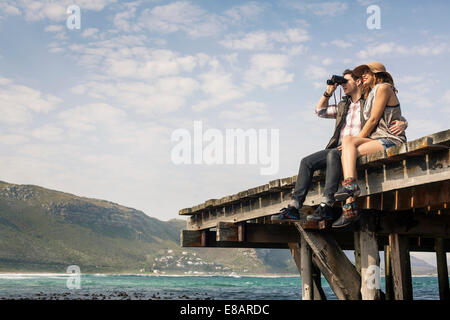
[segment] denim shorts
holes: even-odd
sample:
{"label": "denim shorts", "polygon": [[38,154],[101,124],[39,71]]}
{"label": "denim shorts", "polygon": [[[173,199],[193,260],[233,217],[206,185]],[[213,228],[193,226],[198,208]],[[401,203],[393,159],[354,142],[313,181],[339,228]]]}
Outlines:
{"label": "denim shorts", "polygon": [[395,145],[395,143],[394,143],[390,140],[386,138],[379,138],[381,139],[376,139],[381,142],[381,143],[385,150],[386,149]]}

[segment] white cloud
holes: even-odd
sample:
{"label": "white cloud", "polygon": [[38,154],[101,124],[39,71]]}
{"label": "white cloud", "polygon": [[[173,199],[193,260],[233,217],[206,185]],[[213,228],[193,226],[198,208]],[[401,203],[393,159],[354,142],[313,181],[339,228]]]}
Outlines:
{"label": "white cloud", "polygon": [[256,31],[243,34],[234,34],[225,36],[225,39],[219,42],[220,44],[229,49],[242,50],[254,50],[263,51],[273,50],[277,47],[277,43],[283,43],[296,44],[307,41],[310,37],[305,29],[299,28],[293,28],[281,31]]}
{"label": "white cloud", "polygon": [[450,90],[447,90],[444,94],[441,100],[445,103],[449,104],[450,106]]}
{"label": "white cloud", "polygon": [[287,55],[277,54],[256,54],[251,57],[249,70],[245,73],[244,78],[247,84],[251,86],[259,86],[265,89],[276,86],[289,83],[293,81],[294,75],[295,74],[289,73],[285,70],[288,66],[289,62],[289,58]]}
{"label": "white cloud", "polygon": [[21,13],[20,9],[14,5],[13,6],[12,2],[1,2],[0,5],[0,18],[11,15],[11,16],[20,15]]}
{"label": "white cloud", "polygon": [[70,128],[83,131],[91,131],[101,126],[109,126],[118,124],[125,119],[126,115],[123,110],[113,107],[105,103],[94,103],[90,104],[82,105],[60,112],[58,117],[64,125]]}
{"label": "white cloud", "polygon": [[322,60],[322,64],[325,65],[329,65],[333,63],[333,59],[331,58],[326,58]]}
{"label": "white cloud", "polygon": [[202,111],[209,108],[217,106],[223,103],[243,96],[243,91],[236,86],[233,82],[232,75],[231,73],[227,73],[221,70],[214,69],[210,71],[202,74],[198,77],[201,81],[201,89],[208,97],[207,99],[200,101],[193,105],[192,109],[195,111]]}
{"label": "white cloud", "polygon": [[[66,11],[69,6],[74,4],[74,1],[70,0],[61,0],[57,1],[49,0],[6,0],[6,2],[0,4],[0,12],[2,12],[10,15],[12,14],[17,15],[23,12],[24,16],[27,21],[37,21],[45,19],[48,19],[52,21],[62,21],[66,19],[68,15],[67,15]],[[77,0],[76,3],[82,10],[87,10],[100,11],[110,4],[116,2],[116,0]]]}
{"label": "white cloud", "polygon": [[131,22],[130,20],[136,17],[136,8],[143,2],[141,1],[134,1],[136,2],[123,3],[124,7],[122,11],[115,14],[113,21],[115,26],[120,30],[123,31],[127,32],[132,31],[139,31],[140,27],[136,24]]}
{"label": "white cloud", "polygon": [[331,41],[331,45],[332,44],[340,48],[344,48],[344,49],[352,47],[352,43],[350,42],[338,39]]}
{"label": "white cloud", "polygon": [[329,78],[329,72],[324,68],[319,66],[311,65],[305,70],[305,75],[309,78],[314,79],[312,80],[327,79],[328,76]]}
{"label": "white cloud", "polygon": [[212,14],[209,14],[201,8],[186,1],[178,1],[165,5],[157,6],[151,9],[145,9],[142,13],[139,19],[139,25],[150,30],[167,34],[180,31],[184,32],[192,37],[199,37],[208,36],[216,34],[224,28],[220,18]]}
{"label": "white cloud", "polygon": [[433,56],[443,54],[450,52],[448,44],[444,43],[431,43],[420,45],[413,46],[401,45],[397,44],[393,42],[383,42],[385,43],[371,44],[365,49],[358,52],[357,56],[362,59],[368,59],[368,58],[384,56],[389,54],[404,55]]}
{"label": "white cloud", "polygon": [[85,38],[94,36],[98,34],[99,29],[95,28],[88,28],[83,31],[81,36]]}
{"label": "white cloud", "polygon": [[200,86],[197,80],[187,77],[163,77],[150,83],[139,81],[109,81],[105,82],[93,81],[78,85],[72,89],[72,92],[83,95],[86,94],[94,98],[104,100],[112,99],[116,103],[126,108],[132,109],[136,112],[141,114],[154,115],[167,113],[175,111],[184,106],[188,97],[190,97]]}
{"label": "white cloud", "polygon": [[232,7],[232,8],[224,12],[224,16],[229,17],[233,22],[237,23],[241,23],[247,20],[252,20],[260,16],[260,15],[264,10],[264,6],[255,2],[252,2],[241,5]]}
{"label": "white cloud", "polygon": [[4,135],[0,135],[0,144],[11,145],[15,145],[22,144],[28,141],[29,140],[27,136],[16,134],[2,134]]}
{"label": "white cloud", "polygon": [[52,124],[48,124],[33,130],[32,132],[32,136],[39,139],[49,141],[61,141],[63,138],[63,129]]}
{"label": "white cloud", "polygon": [[62,25],[51,25],[47,26],[44,30],[46,32],[59,32],[64,31],[64,26]]}
{"label": "white cloud", "polygon": [[270,120],[270,119],[266,104],[259,102],[254,101],[250,101],[234,105],[234,108],[228,108],[219,114],[219,118],[236,121],[251,122],[261,122]]}
{"label": "white cloud", "polygon": [[22,85],[16,84],[12,81],[8,79],[0,77],[0,112],[2,115],[0,118],[0,122],[11,124],[27,123],[31,121],[33,113],[47,113],[55,108],[57,104],[62,100],[55,96],[47,94],[43,94],[38,90]]}
{"label": "white cloud", "polygon": [[308,13],[310,12],[318,16],[335,16],[341,14],[346,11],[348,7],[347,3],[342,2],[338,1],[330,1],[328,2],[323,2],[319,3],[307,2],[292,3],[291,6],[303,13]]}
{"label": "white cloud", "polygon": [[128,35],[115,37],[109,40],[93,41],[87,44],[76,44],[69,46],[75,60],[81,65],[104,75],[110,78],[118,79],[123,78],[131,79],[148,80],[157,79],[164,76],[175,76],[185,72],[192,72],[195,67],[202,65],[209,59],[207,55],[203,54],[189,55],[181,55],[173,51],[164,49],[156,49],[146,46],[146,40],[145,36]]}

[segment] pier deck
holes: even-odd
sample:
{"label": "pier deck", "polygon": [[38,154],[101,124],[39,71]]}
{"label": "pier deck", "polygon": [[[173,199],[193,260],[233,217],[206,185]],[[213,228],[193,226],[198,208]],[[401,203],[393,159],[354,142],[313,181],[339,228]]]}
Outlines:
{"label": "pier deck", "polygon": [[[185,230],[181,231],[181,245],[187,247],[289,248],[302,276],[303,299],[325,299],[316,275],[321,274],[326,278],[338,299],[412,299],[411,273],[409,251],[437,252],[440,299],[450,299],[446,255],[450,245],[450,129],[423,137],[400,146],[394,146],[382,152],[359,158],[357,163],[358,183],[363,188],[357,202],[361,212],[361,220],[346,231],[333,232],[325,223],[313,225],[304,221],[284,223],[273,223],[269,218],[288,204],[297,176],[273,180],[267,184],[217,199],[211,199],[201,204],[180,210],[178,214],[190,216]],[[319,202],[324,185],[324,170],[314,172],[313,182],[305,202],[304,215],[308,215]],[[379,250],[385,250],[386,289],[385,293],[372,284],[379,265]],[[355,264],[351,263],[341,250],[355,250]],[[342,203],[335,203],[336,215],[340,214]]]}

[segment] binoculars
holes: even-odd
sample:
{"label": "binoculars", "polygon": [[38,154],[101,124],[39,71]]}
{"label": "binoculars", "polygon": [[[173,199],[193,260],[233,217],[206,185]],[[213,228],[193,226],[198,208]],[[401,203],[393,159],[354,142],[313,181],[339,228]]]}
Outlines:
{"label": "binoculars", "polygon": [[336,75],[334,75],[330,78],[332,79],[327,80],[327,85],[332,85],[336,84],[340,85],[349,81],[342,76]]}

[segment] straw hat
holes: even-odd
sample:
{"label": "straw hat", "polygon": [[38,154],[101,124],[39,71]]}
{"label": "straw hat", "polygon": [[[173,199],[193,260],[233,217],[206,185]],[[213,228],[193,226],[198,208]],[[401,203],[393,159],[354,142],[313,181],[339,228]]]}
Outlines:
{"label": "straw hat", "polygon": [[358,77],[361,77],[366,70],[370,70],[373,73],[383,73],[387,75],[393,83],[393,79],[391,75],[387,72],[385,67],[382,63],[378,62],[370,62],[370,63],[356,67],[353,71],[353,74]]}

